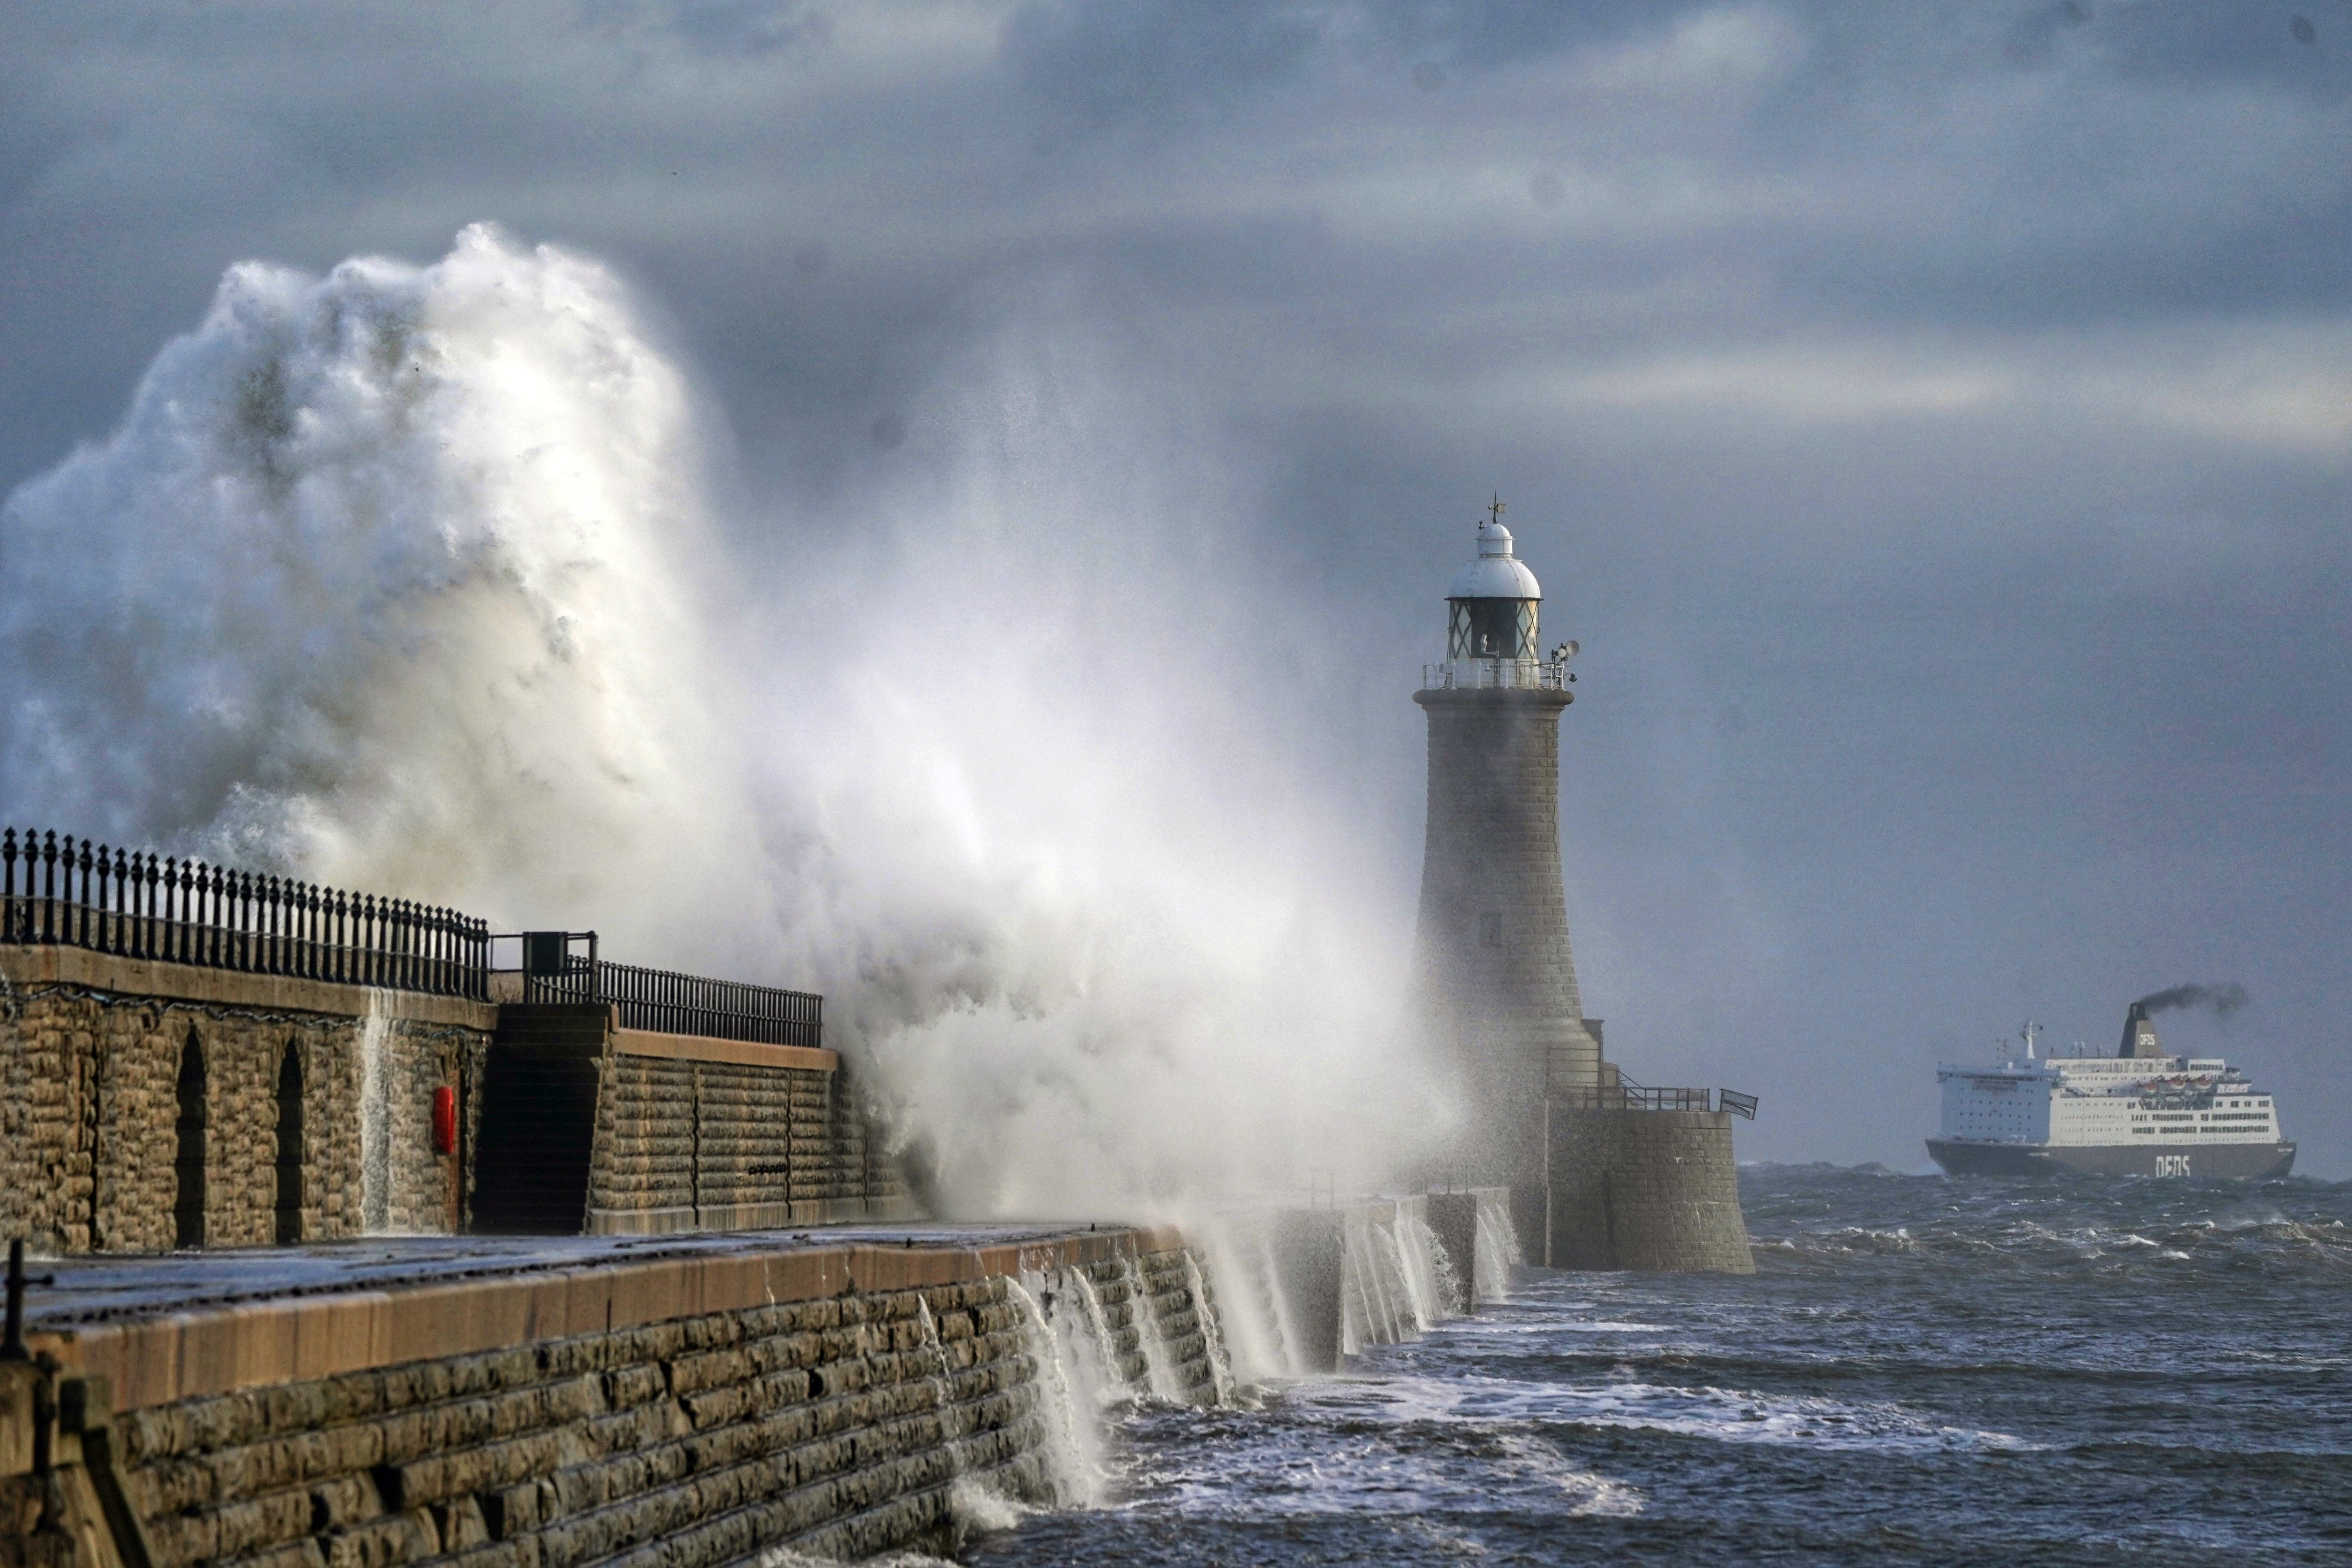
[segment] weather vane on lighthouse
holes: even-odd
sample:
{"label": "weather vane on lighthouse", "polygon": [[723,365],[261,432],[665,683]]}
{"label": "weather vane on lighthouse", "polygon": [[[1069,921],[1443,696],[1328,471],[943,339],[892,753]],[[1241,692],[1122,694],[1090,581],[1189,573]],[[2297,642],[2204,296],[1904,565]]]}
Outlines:
{"label": "weather vane on lighthouse", "polygon": [[1507,509],[1504,503],[1500,502],[1498,492],[1496,492],[1488,509],[1491,521],[1498,526],[1500,517]]}

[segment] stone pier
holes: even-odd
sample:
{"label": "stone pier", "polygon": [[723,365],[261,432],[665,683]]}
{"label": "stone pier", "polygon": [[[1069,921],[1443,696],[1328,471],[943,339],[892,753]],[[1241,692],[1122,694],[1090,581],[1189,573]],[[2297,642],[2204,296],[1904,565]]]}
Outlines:
{"label": "stone pier", "polygon": [[1181,1396],[1206,1402],[1215,1385],[1181,1238],[1162,1229],[997,1226],[665,1239],[479,1240],[55,1265],[58,1283],[36,1295],[31,1344],[47,1363],[0,1363],[0,1564],[112,1565],[393,1563],[713,1565],[751,1561],[778,1548],[841,1558],[958,1543],[965,1488],[1044,1504],[1064,1500],[1054,1456],[1055,1395],[1039,1365],[1035,1310],[1014,1292],[1023,1273],[1049,1300],[1070,1271],[1085,1271],[1101,1305],[1119,1372],[1140,1389],[1151,1359],[1171,1369]]}

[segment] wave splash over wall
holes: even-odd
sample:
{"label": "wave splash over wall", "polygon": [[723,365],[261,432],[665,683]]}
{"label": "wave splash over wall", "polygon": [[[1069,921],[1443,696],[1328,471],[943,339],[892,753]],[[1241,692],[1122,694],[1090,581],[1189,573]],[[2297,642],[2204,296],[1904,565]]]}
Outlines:
{"label": "wave splash over wall", "polygon": [[[701,530],[694,429],[683,378],[648,345],[611,274],[560,249],[521,250],[478,226],[432,267],[352,259],[320,279],[251,262],[229,270],[202,326],[166,347],[144,377],[122,428],[12,495],[0,537],[6,691],[0,788],[15,812],[100,834],[467,908],[502,923],[599,920],[625,938],[654,938],[667,901],[721,887],[722,843],[749,826],[745,804],[729,796],[711,726],[693,702],[707,661],[677,545]],[[600,896],[616,886],[642,890],[626,908]]]}
{"label": "wave splash over wall", "polygon": [[941,435],[913,476],[850,499],[861,526],[720,517],[709,479],[724,444],[619,278],[595,260],[476,226],[431,266],[354,258],[320,278],[252,262],[230,269],[202,324],[158,354],[119,430],[16,491],[0,512],[0,797],[16,818],[466,909],[502,928],[593,925],[614,957],[825,991],[830,1037],[850,1052],[922,1170],[961,1212],[1091,1213],[1349,1170],[1442,1122],[1385,1038],[1403,936],[1350,913],[1379,902],[1331,879],[1339,827],[1316,824],[1311,760],[1282,748],[1286,714],[1244,699],[1268,683],[1226,654],[1253,605],[1236,504],[1069,349],[1028,339],[943,373],[915,422]]}

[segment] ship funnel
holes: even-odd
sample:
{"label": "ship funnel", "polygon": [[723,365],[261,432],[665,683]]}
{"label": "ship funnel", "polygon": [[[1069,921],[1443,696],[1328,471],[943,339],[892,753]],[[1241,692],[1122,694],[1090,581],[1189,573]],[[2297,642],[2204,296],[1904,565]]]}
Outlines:
{"label": "ship funnel", "polygon": [[2163,1055],[2157,1032],[2144,1003],[2135,1002],[2128,1007],[2118,1056],[2125,1058],[2153,1058]]}

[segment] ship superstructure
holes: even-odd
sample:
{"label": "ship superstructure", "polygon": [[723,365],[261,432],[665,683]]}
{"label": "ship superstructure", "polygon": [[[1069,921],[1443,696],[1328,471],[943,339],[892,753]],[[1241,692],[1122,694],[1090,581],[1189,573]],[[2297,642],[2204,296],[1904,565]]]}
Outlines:
{"label": "ship superstructure", "polygon": [[1938,1070],[1943,1109],[1939,1135],[1927,1142],[1931,1157],[1951,1173],[2019,1174],[2060,1168],[2090,1173],[2262,1180],[2282,1178],[2291,1171],[2296,1146],[2283,1138],[2273,1097],[2221,1058],[2191,1058],[2165,1054],[2145,1008],[2135,1003],[2127,1016],[2121,1049],[2116,1057],[2036,1055],[2034,1025],[2022,1031],[2023,1051],[1986,1066],[1943,1065]]}

